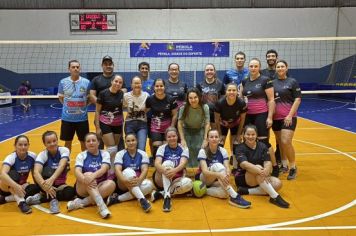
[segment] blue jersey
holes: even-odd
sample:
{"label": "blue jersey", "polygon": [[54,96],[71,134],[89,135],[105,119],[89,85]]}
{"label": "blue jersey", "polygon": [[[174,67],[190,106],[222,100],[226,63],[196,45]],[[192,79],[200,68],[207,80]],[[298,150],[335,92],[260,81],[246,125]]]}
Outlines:
{"label": "blue jersey", "polygon": [[154,80],[150,79],[148,79],[143,81],[142,82],[142,90],[146,92],[150,95],[152,95],[154,92]]}
{"label": "blue jersey", "polygon": [[137,149],[135,156],[131,156],[128,151],[125,149],[117,153],[115,157],[114,165],[121,165],[123,170],[127,168],[131,168],[136,171],[135,172],[138,177],[141,173],[141,169],[142,165],[147,165],[149,164],[149,160],[147,155],[144,151]]}
{"label": "blue jersey", "polygon": [[58,87],[58,94],[64,96],[62,112],[62,120],[70,122],[80,122],[88,120],[87,111],[87,102],[88,88],[90,81],[82,77],[80,77],[77,81],[73,81],[70,76],[61,80]]}
{"label": "blue jersey", "polygon": [[173,162],[174,163],[174,167],[176,167],[179,165],[181,158],[185,158],[188,159],[189,157],[189,152],[187,148],[184,149],[179,143],[176,148],[172,148],[167,144],[162,144],[158,149],[156,155],[157,157],[161,157],[162,159],[162,163],[167,160],[169,160]]}
{"label": "blue jersey", "polygon": [[14,152],[7,156],[3,162],[3,165],[8,165],[10,168],[10,170],[15,170],[19,175],[20,173],[20,179],[18,183],[19,184],[21,185],[26,183],[30,172],[33,170],[36,157],[36,154],[32,152],[28,152],[26,157],[22,160],[17,156],[16,152]]}
{"label": "blue jersey", "polygon": [[[110,159],[110,155],[108,152],[104,150],[100,150],[98,155],[94,155],[91,153],[87,151],[82,151],[84,152],[79,153],[76,159],[75,167],[79,167],[82,168],[82,173],[91,172],[95,172],[99,170],[103,164],[107,164],[110,168],[111,164]],[[106,173],[98,178],[97,179],[97,183],[102,182],[100,181],[106,180]]]}
{"label": "blue jersey", "polygon": [[[54,170],[58,169],[59,163],[62,159],[66,159],[66,161],[69,161],[69,157],[70,153],[69,149],[65,147],[58,147],[56,153],[53,157],[51,154],[47,149],[39,153],[36,159],[36,162],[44,167],[48,167]],[[65,184],[67,176],[67,170],[65,169],[58,177],[54,182],[54,185],[58,186],[64,184]]]}
{"label": "blue jersey", "polygon": [[249,75],[249,72],[247,68],[242,68],[244,69],[239,71],[235,69],[228,70],[225,75],[223,81],[224,84],[226,85],[230,83],[234,83],[238,85],[240,85],[242,81],[242,80],[246,79]]}
{"label": "blue jersey", "polygon": [[228,160],[228,155],[227,150],[221,147],[218,147],[217,152],[215,153],[211,153],[211,155],[208,159],[205,149],[200,149],[198,156],[198,161],[205,160],[207,164],[207,167],[211,167],[214,163],[219,163],[224,164],[224,160]]}

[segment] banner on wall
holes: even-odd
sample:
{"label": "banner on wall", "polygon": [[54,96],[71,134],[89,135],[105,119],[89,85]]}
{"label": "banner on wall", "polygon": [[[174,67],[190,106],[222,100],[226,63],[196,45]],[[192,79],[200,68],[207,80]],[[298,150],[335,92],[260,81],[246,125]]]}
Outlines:
{"label": "banner on wall", "polygon": [[[10,98],[6,98],[8,99],[0,99],[0,106],[3,105],[7,104],[11,104],[12,103],[12,99]],[[11,96],[11,93],[9,92],[0,92],[0,96]]]}
{"label": "banner on wall", "polygon": [[168,43],[156,43],[143,42],[139,43],[130,43],[130,57],[229,57],[229,42],[184,42],[180,43],[176,42]]}

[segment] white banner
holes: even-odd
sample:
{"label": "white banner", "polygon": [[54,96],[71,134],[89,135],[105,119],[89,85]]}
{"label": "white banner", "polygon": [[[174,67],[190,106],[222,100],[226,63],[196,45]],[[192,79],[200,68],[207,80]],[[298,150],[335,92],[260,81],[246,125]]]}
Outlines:
{"label": "white banner", "polygon": [[[7,98],[5,99],[0,99],[0,105],[10,104],[12,103],[12,99],[11,98]],[[9,92],[3,92],[5,93],[0,93],[0,96],[11,96],[11,93]]]}

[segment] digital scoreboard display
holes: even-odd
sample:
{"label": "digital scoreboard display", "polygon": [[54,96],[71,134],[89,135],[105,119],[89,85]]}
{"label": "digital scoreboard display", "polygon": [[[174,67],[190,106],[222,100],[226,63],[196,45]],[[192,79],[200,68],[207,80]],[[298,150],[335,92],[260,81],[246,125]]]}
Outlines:
{"label": "digital scoreboard display", "polygon": [[96,32],[115,31],[117,31],[117,28],[116,13],[107,12],[103,13],[93,12],[90,12],[86,13],[70,13],[70,28],[71,32],[88,32],[92,31]]}

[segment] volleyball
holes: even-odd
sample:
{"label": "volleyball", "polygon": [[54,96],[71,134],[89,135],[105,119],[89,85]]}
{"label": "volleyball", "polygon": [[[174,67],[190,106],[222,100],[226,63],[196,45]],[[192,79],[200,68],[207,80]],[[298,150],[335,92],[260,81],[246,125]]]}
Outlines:
{"label": "volleyball", "polygon": [[193,193],[195,197],[200,198],[204,196],[206,194],[207,190],[206,186],[202,181],[198,180],[197,180],[193,182]]}

